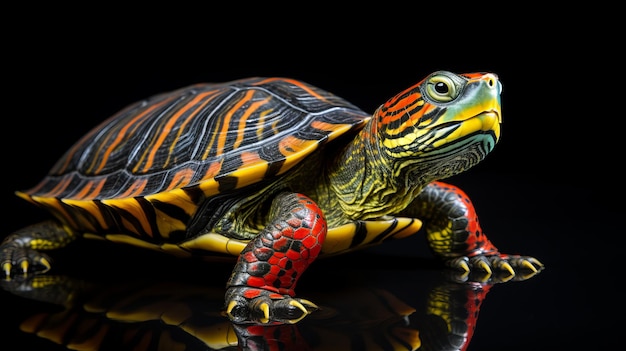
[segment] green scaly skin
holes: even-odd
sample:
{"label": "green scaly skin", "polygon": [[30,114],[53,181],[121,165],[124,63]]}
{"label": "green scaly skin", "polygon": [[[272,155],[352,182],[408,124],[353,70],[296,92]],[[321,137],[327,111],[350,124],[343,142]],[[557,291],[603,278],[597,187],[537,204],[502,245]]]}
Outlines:
{"label": "green scaly skin", "polygon": [[[471,201],[461,190],[437,181],[465,171],[484,159],[499,139],[500,107],[499,95],[500,87],[495,76],[475,80],[452,105],[432,103],[421,118],[413,118],[407,110],[403,125],[389,123],[385,111],[400,102],[407,94],[400,94],[379,108],[365,127],[333,159],[320,177],[315,189],[307,189],[306,194],[317,194],[313,197],[324,212],[329,228],[353,221],[382,219],[391,216],[407,216],[427,221],[425,229],[432,252],[442,258],[447,265],[468,272],[472,266],[491,274],[492,268],[509,273],[513,278],[516,269],[527,269],[534,274],[544,265],[532,257],[501,254],[482,233]],[[312,168],[308,173],[307,179],[311,181]],[[412,107],[414,112],[421,109]]]}
{"label": "green scaly skin", "polygon": [[418,162],[403,164],[399,167],[394,167],[394,159],[384,152],[384,147],[375,137],[377,133],[375,119],[372,119],[354,139],[337,157],[328,170],[325,179],[334,198],[326,200],[330,205],[326,210],[341,213],[336,215],[326,214],[330,225],[337,224],[331,222],[338,217],[342,217],[346,220],[363,220],[376,219],[391,214],[396,214],[409,205],[426,184],[431,180],[420,177],[410,178],[419,164]]}

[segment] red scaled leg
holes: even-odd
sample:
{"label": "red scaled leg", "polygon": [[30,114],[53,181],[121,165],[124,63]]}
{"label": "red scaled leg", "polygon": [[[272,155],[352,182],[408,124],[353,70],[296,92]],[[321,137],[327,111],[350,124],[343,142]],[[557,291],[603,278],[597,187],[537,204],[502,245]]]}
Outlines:
{"label": "red scaled leg", "polygon": [[326,223],[320,210],[312,200],[302,194],[282,193],[275,199],[270,212],[270,223],[253,239],[248,244],[239,257],[227,285],[225,312],[234,323],[256,322],[267,323],[295,323],[317,308],[312,302],[303,299],[295,298],[295,286],[301,275],[317,257],[321,250],[327,231]]}
{"label": "red scaled leg", "polygon": [[528,256],[501,254],[483,232],[473,205],[468,196],[460,188],[441,182],[431,182],[420,194],[411,208],[411,214],[423,218],[426,222],[425,228],[430,246],[433,252],[444,259],[448,266],[460,269],[468,273],[472,270],[479,270],[490,276],[494,269],[508,274],[508,279],[515,277],[517,272],[522,270],[529,273],[526,277],[534,275],[543,268],[543,264],[535,258]]}

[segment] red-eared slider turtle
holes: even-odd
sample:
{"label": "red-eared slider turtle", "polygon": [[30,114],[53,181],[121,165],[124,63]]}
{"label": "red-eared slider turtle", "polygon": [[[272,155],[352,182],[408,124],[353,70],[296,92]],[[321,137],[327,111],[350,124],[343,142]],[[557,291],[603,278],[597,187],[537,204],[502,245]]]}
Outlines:
{"label": "red-eared slider turtle", "polygon": [[40,251],[61,248],[80,237],[97,238],[159,250],[181,256],[238,257],[225,293],[225,313],[235,322],[294,323],[316,307],[312,302],[295,297],[294,288],[299,277],[318,256],[338,254],[418,233],[423,225],[430,249],[448,265],[464,270],[503,270],[514,276],[520,270],[540,271],[542,264],[533,257],[501,254],[483,233],[470,200],[459,188],[438,181],[463,171],[478,163],[493,149],[500,136],[501,111],[500,102],[501,84],[494,73],[456,74],[439,70],[388,100],[371,115],[339,97],[299,80],[280,78],[252,78],[217,84],[199,84],[155,96],[127,107],[81,138],[56,164],[38,185],[17,195],[51,212],[56,219],[24,228],[6,237],[0,247],[0,264],[7,279],[16,274],[42,273],[50,269],[50,258]]}

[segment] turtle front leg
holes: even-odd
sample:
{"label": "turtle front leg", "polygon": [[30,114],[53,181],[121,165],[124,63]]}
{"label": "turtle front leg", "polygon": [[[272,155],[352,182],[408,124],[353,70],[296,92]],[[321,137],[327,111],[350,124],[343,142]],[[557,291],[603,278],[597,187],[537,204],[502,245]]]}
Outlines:
{"label": "turtle front leg", "polygon": [[304,195],[291,193],[282,193],[274,200],[270,213],[270,223],[253,239],[249,243],[240,254],[227,285],[225,312],[234,323],[253,322],[284,324],[295,323],[317,308],[312,302],[294,297],[296,284],[301,275],[317,257],[321,250],[327,231],[326,222],[321,211],[313,201]]}
{"label": "turtle front leg", "polygon": [[0,245],[0,266],[2,273],[8,279],[17,274],[26,275],[30,273],[46,273],[51,267],[51,258],[38,250],[49,250],[61,248],[65,246],[76,239],[76,234],[68,230],[59,223],[54,221],[46,221],[25,227],[11,234],[4,239]]}
{"label": "turtle front leg", "polygon": [[488,279],[496,270],[509,276],[503,280],[510,280],[522,271],[526,273],[521,279],[529,277],[539,272],[544,266],[540,261],[533,257],[500,253],[483,232],[473,205],[468,196],[460,188],[441,182],[433,182],[426,186],[407,211],[411,215],[417,216],[425,220],[425,229],[430,247],[435,254],[443,259],[447,265],[467,273],[478,270],[483,272]]}

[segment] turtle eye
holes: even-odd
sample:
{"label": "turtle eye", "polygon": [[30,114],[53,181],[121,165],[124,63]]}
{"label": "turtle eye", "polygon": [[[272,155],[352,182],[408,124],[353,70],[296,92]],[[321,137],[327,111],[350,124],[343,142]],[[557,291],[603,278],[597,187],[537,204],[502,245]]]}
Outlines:
{"label": "turtle eye", "polygon": [[454,99],[458,96],[459,92],[455,83],[451,78],[445,75],[433,75],[427,82],[426,87],[426,92],[430,98],[436,102],[448,102]]}
{"label": "turtle eye", "polygon": [[438,82],[434,84],[434,87],[435,91],[439,94],[446,94],[449,92],[449,88],[448,87],[445,83],[441,82]]}

